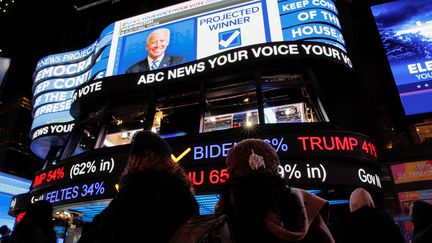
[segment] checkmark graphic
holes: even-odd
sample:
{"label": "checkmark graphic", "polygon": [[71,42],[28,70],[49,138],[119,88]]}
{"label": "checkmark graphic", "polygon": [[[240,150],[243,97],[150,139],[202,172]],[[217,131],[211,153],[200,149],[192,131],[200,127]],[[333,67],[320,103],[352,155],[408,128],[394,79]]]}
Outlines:
{"label": "checkmark graphic", "polygon": [[224,49],[230,47],[237,46],[241,45],[241,38],[240,33],[241,33],[239,29],[235,29],[237,30],[232,30],[220,33],[219,34],[219,45],[222,47],[219,49]]}
{"label": "checkmark graphic", "polygon": [[174,163],[178,163],[183,157],[191,151],[191,148],[187,148],[186,150],[177,157],[172,154],[171,155],[171,159],[172,159]]}

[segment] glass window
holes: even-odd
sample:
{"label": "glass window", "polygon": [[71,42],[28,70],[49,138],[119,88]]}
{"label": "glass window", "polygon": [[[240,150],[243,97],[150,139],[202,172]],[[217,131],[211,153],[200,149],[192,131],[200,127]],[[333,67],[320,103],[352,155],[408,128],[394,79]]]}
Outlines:
{"label": "glass window", "polygon": [[296,103],[278,106],[268,107],[264,108],[264,112],[265,122],[266,124],[277,123],[295,123],[306,122],[304,108],[304,104],[305,103],[301,102],[300,103]]}
{"label": "glass window", "polygon": [[182,86],[170,91],[160,90],[156,102],[156,110],[153,123],[152,130],[165,138],[185,135],[196,134],[199,132],[200,119],[202,110],[200,101],[201,99],[200,87],[199,83],[195,83]]}
{"label": "glass window", "polygon": [[411,128],[411,132],[414,138],[414,140],[416,143],[417,144],[432,144],[432,121],[425,121],[425,122],[412,125],[410,128]]}
{"label": "glass window", "polygon": [[249,80],[241,82],[237,81],[233,82],[221,82],[214,84],[209,84],[205,91],[205,112],[201,132],[208,132],[227,129],[252,126],[259,123],[258,115],[256,90],[254,82]]}
{"label": "glass window", "polygon": [[101,145],[103,147],[110,147],[122,145],[130,144],[133,137],[136,132],[143,130],[144,126],[146,113],[146,109],[139,107],[138,108],[132,109],[119,113],[112,113],[108,123],[104,139]]}
{"label": "glass window", "polygon": [[80,154],[87,151],[92,150],[95,146],[98,136],[99,132],[99,128],[100,127],[95,124],[87,124],[83,129],[77,144],[72,154],[72,156]]}
{"label": "glass window", "polygon": [[262,84],[263,101],[264,111],[264,119],[266,124],[279,123],[293,123],[314,122],[318,122],[319,120],[314,108],[314,103],[312,99],[312,95],[308,84],[304,82],[304,76],[301,74],[279,74],[275,75],[261,76]]}

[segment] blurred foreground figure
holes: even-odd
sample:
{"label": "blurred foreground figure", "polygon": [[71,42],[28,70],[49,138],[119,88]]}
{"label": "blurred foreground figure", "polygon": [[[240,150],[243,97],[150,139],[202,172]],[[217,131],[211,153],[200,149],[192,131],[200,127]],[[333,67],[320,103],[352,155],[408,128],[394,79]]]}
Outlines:
{"label": "blurred foreground figure", "polygon": [[49,202],[44,200],[40,200],[30,205],[25,214],[23,218],[15,227],[9,239],[9,243],[56,243],[56,234],[53,227],[53,217],[52,219],[53,210],[52,206]]}
{"label": "blurred foreground figure", "polygon": [[8,226],[6,225],[4,225],[0,227],[0,235],[1,233],[0,243],[7,243],[9,242],[10,232],[11,232]]}
{"label": "blurred foreground figure", "polygon": [[427,202],[419,200],[412,203],[410,210],[410,217],[414,225],[413,237],[412,238],[412,243],[432,243],[432,205]]}
{"label": "blurred foreground figure", "polygon": [[303,190],[289,187],[277,172],[280,162],[277,154],[273,147],[260,139],[246,139],[234,146],[228,153],[226,162],[230,178],[222,188],[221,198],[216,207],[216,212],[226,214],[232,224],[233,234],[237,243],[249,243],[253,242],[268,243],[275,242],[334,243],[334,240],[320,213],[328,207],[328,203],[323,199]]}
{"label": "blurred foreground figure", "polygon": [[[101,213],[99,227],[93,231],[97,234],[95,242],[103,243],[112,242],[167,242],[180,225],[190,218],[199,214],[199,208],[193,193],[192,186],[182,167],[172,162],[171,157],[171,149],[167,142],[154,133],[149,131],[142,131],[135,135],[132,143],[128,162],[121,177],[119,193],[111,202],[107,208]],[[88,240],[93,237],[83,236]]]}
{"label": "blurred foreground figure", "polygon": [[399,227],[394,221],[392,217],[383,210],[377,208],[370,194],[364,188],[356,188],[351,194],[349,203],[351,214],[349,219],[346,223],[344,229],[344,242],[349,243],[404,243],[404,239],[402,235]]}

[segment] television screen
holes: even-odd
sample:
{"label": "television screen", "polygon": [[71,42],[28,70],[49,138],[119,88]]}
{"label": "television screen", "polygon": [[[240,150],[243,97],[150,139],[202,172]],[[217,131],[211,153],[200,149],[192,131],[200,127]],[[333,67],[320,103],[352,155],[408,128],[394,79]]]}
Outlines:
{"label": "television screen", "polygon": [[414,115],[432,112],[432,10],[432,6],[429,0],[399,0],[373,6],[371,9],[387,55],[405,113],[407,115]]}

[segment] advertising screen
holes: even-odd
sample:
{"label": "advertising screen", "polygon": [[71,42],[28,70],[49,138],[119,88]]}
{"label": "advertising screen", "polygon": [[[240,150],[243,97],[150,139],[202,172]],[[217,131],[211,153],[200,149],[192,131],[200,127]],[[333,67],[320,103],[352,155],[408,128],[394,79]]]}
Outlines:
{"label": "advertising screen", "polygon": [[406,163],[391,165],[391,170],[393,178],[395,184],[410,183],[414,182],[432,180],[432,160],[426,160],[424,161],[418,161]]}
{"label": "advertising screen", "polygon": [[414,115],[432,112],[432,71],[432,8],[429,0],[424,0],[412,1],[410,0],[399,0],[371,7],[387,56],[406,115]]}
{"label": "advertising screen", "polygon": [[[212,69],[239,61],[265,58],[269,56],[306,57],[330,59],[351,68],[352,64],[346,54],[344,41],[335,3],[331,0],[308,0],[288,1],[266,0],[193,0],[118,21],[105,28],[95,42],[80,50],[51,55],[43,58],[38,62],[34,75],[33,94],[33,120],[31,136],[32,140],[69,133],[74,119],[69,112],[76,96],[82,96],[102,89],[104,80],[94,81],[105,77],[137,73],[156,75],[156,81],[163,77],[154,70],[168,71],[173,67],[185,64],[191,64],[178,70],[173,70],[164,77],[179,77],[202,72],[206,69]],[[77,92],[76,88],[84,83],[91,84],[82,88]],[[268,46],[264,47],[258,45],[275,43],[273,47]],[[152,82],[147,79],[137,84]],[[38,155],[37,148],[32,146],[33,151]],[[53,123],[64,127],[53,127]],[[284,42],[295,43],[289,46]]]}

